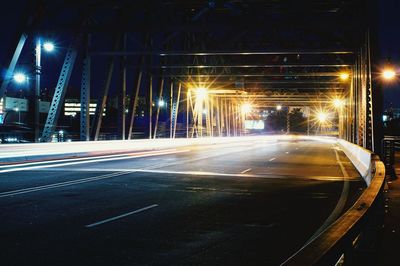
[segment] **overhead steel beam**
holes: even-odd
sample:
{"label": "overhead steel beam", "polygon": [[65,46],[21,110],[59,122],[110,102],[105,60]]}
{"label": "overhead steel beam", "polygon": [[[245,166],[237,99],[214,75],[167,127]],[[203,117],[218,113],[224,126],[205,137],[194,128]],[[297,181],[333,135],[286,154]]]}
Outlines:
{"label": "overhead steel beam", "polygon": [[344,82],[338,81],[319,81],[315,80],[305,81],[282,80],[279,80],[275,81],[221,81],[201,82],[196,82],[196,85],[200,85],[199,86],[203,85],[212,84],[212,86],[217,86],[220,84],[232,84],[236,83],[251,84],[341,84]]}
{"label": "overhead steel beam", "polygon": [[147,66],[145,67],[152,68],[170,69],[193,68],[199,69],[208,68],[279,68],[305,68],[309,67],[322,68],[326,68],[333,67],[331,68],[345,67],[349,67],[353,65],[347,64],[266,64],[264,65],[260,64],[256,64],[254,65],[175,65],[151,66]]}
{"label": "overhead steel beam", "polygon": [[139,51],[92,51],[90,54],[93,56],[124,56],[147,55],[152,55],[164,57],[175,56],[239,56],[262,55],[351,55],[355,54],[351,51],[309,51],[301,50],[295,51],[291,50],[285,51],[229,51],[167,51],[154,51],[143,50]]}
{"label": "overhead steel beam", "polygon": [[284,74],[280,73],[276,73],[254,74],[237,73],[227,74],[174,74],[167,74],[162,76],[169,77],[187,77],[195,79],[200,78],[208,78],[239,77],[286,77],[290,76],[291,77],[295,76],[302,77],[339,77],[339,73],[337,72],[321,72],[307,73],[301,72],[303,73],[296,72],[298,73],[286,73]]}
{"label": "overhead steel beam", "polygon": [[78,35],[68,49],[62,66],[60,75],[56,86],[54,95],[52,100],[44,129],[42,133],[41,142],[47,142],[51,141],[60,113],[63,107],[64,100],[67,88],[77,55],[77,50],[80,45],[82,36]]}

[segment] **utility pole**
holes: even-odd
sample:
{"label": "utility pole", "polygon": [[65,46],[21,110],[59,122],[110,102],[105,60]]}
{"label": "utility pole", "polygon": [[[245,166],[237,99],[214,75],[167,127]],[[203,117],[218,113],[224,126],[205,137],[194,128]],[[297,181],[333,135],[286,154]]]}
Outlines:
{"label": "utility pole", "polygon": [[34,140],[35,142],[39,142],[40,127],[40,118],[39,107],[40,101],[39,103],[40,91],[40,87],[41,65],[41,40],[42,39],[38,38],[36,43],[35,54],[35,84],[34,105]]}

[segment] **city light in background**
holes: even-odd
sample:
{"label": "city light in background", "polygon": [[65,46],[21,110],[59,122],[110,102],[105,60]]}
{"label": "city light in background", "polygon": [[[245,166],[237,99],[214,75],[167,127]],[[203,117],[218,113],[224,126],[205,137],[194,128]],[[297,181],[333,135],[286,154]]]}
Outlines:
{"label": "city light in background", "polygon": [[390,68],[387,68],[382,71],[382,75],[383,79],[387,81],[391,81],[395,79],[396,75],[396,73],[394,69]]}

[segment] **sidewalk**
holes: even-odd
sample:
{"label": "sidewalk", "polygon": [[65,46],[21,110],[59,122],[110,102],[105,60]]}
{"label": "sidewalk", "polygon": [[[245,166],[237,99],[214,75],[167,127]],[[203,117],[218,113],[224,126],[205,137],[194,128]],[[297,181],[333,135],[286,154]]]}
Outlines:
{"label": "sidewalk", "polygon": [[379,260],[381,265],[400,265],[399,255],[400,249],[400,152],[397,152],[396,156],[394,169],[395,171],[395,176],[387,176],[387,180],[384,191],[385,209],[384,225],[382,237],[382,247]]}

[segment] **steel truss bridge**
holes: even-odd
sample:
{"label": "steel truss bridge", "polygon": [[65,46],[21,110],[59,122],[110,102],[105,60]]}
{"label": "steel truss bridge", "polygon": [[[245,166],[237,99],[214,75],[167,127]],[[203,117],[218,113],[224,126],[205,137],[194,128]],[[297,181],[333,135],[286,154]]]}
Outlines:
{"label": "steel truss bridge", "polygon": [[[10,52],[5,60],[9,73],[1,80],[0,99],[4,96],[30,42],[36,41],[32,114],[30,125],[36,142],[49,142],[58,128],[68,88],[80,93],[80,142],[0,145],[0,176],[4,185],[0,193],[0,209],[4,217],[1,232],[7,245],[1,247],[7,259],[16,264],[77,264],[71,253],[75,250],[81,264],[203,264],[212,265],[231,264],[336,265],[338,259],[352,265],[358,258],[361,266],[372,262],[367,245],[373,242],[374,229],[383,227],[380,222],[385,166],[376,155],[381,153],[382,129],[382,93],[376,73],[379,64],[377,22],[378,0],[270,0],[254,0],[98,1],[43,0],[26,3],[26,13],[10,42]],[[39,36],[58,37],[68,44],[60,53],[64,56],[46,119],[42,121],[39,110],[42,68],[40,62],[41,44]],[[245,120],[256,120],[262,111],[282,112],[287,134],[260,136],[246,136]],[[295,109],[301,109],[306,118],[308,135],[311,127],[319,127],[318,134],[327,135],[329,128],[337,128],[337,138],[323,136],[292,136],[289,115]],[[108,116],[114,116],[120,141],[100,141],[106,129]],[[145,116],[147,139],[133,140],[139,116]],[[392,147],[391,153],[383,152],[385,161],[394,158],[395,139],[387,140],[384,145]],[[116,95],[118,111],[113,114],[107,106]],[[91,114],[91,98],[98,98],[95,113]],[[46,251],[48,256],[36,256]]]}
{"label": "steel truss bridge", "polygon": [[[281,105],[285,107],[307,107],[309,113],[317,106],[327,106],[332,99],[338,97],[346,102],[340,112],[340,136],[371,150],[378,149],[380,134],[378,128],[381,103],[381,93],[372,75],[376,52],[375,6],[377,1],[331,1],[189,1],[115,1],[111,4],[100,1],[83,1],[77,4],[66,1],[31,1],[27,16],[16,37],[14,52],[9,62],[9,71],[13,71],[18,61],[21,50],[30,38],[40,35],[62,34],[72,41],[67,50],[46,121],[42,123],[36,114],[34,121],[36,141],[49,142],[56,127],[73,70],[80,76],[81,113],[80,140],[97,140],[102,129],[103,120],[102,111],[105,107],[111,90],[115,87],[119,96],[119,127],[121,139],[131,139],[139,96],[144,94],[149,106],[149,138],[157,137],[160,108],[154,102],[158,99],[166,99],[170,104],[169,126],[170,138],[175,136],[177,119],[184,119],[187,126],[187,137],[203,135],[216,136],[240,135],[243,127],[243,115],[240,111],[240,105],[248,101],[257,108]],[[91,122],[89,115],[89,100],[94,91],[98,98],[96,113]],[[200,103],[192,89],[200,87],[216,92],[207,94],[207,99]],[[2,83],[0,95],[4,95],[9,80],[5,79]],[[349,80],[344,81],[339,78],[342,72],[349,73]],[[40,69],[36,69],[36,76],[40,81]],[[129,94],[129,105],[125,100]]]}

